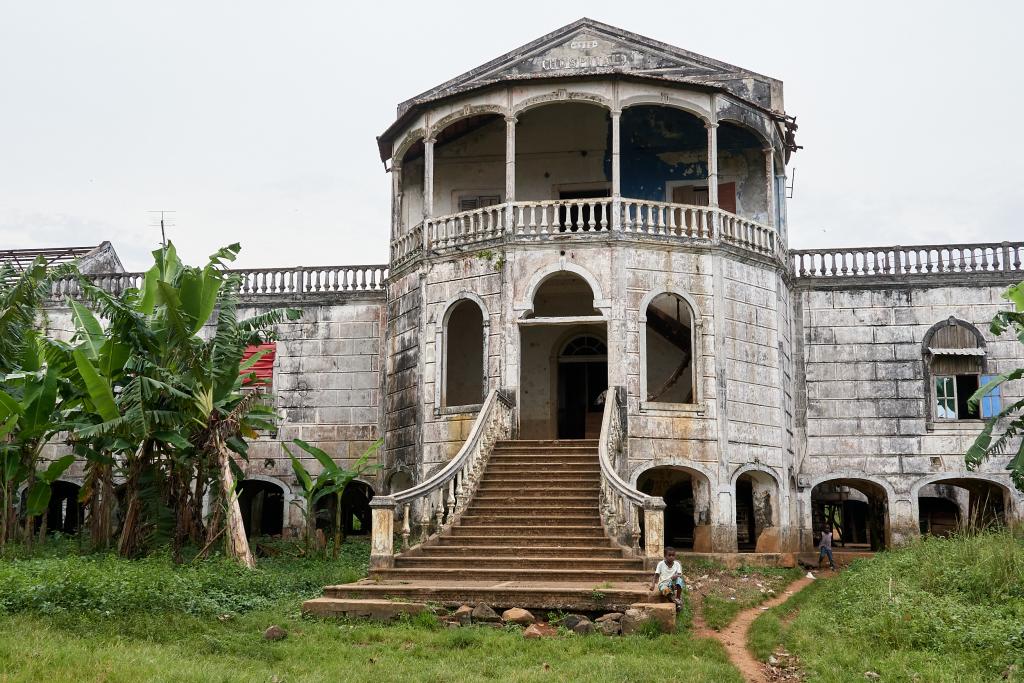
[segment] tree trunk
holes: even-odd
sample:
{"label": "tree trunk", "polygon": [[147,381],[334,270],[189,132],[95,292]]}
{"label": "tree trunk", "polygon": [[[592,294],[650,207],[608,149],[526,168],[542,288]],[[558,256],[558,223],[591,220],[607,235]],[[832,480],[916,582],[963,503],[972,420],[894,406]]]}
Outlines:
{"label": "tree trunk", "polygon": [[237,494],[235,490],[234,477],[230,468],[228,451],[222,440],[218,438],[216,443],[220,474],[222,497],[225,503],[226,527],[225,533],[227,554],[247,568],[255,568],[256,564],[246,536]]}
{"label": "tree trunk", "polygon": [[342,516],[341,512],[342,506],[342,491],[339,491],[336,495],[334,535],[333,560],[339,557],[340,546],[344,536],[342,524]]}
{"label": "tree trunk", "polygon": [[127,505],[122,524],[121,533],[118,545],[118,555],[125,558],[135,558],[142,550],[142,529],[143,525],[142,502],[140,495],[141,478],[148,461],[148,444],[145,440],[139,447],[129,466],[125,485]]}

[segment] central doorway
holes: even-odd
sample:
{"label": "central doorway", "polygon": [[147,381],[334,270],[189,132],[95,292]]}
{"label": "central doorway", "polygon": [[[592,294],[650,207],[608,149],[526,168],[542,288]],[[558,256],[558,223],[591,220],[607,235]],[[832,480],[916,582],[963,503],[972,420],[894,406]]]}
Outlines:
{"label": "central doorway", "polygon": [[587,334],[582,334],[568,340],[558,357],[557,384],[557,439],[599,438],[604,406],[604,396],[608,383],[607,346],[600,338]]}

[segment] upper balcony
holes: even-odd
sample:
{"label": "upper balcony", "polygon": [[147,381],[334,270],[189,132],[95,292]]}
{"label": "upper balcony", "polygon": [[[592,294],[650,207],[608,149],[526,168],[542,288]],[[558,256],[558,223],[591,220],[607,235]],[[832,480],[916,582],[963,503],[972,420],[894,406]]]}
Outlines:
{"label": "upper balcony", "polygon": [[597,97],[589,99],[556,91],[553,97],[525,103],[511,114],[465,106],[409,139],[393,158],[394,205],[391,251],[391,267],[398,267],[423,253],[440,254],[496,240],[527,241],[606,238],[615,235],[668,240],[679,244],[728,244],[785,262],[783,152],[761,131],[772,128],[719,119],[698,104],[650,103],[641,95],[616,110]]}

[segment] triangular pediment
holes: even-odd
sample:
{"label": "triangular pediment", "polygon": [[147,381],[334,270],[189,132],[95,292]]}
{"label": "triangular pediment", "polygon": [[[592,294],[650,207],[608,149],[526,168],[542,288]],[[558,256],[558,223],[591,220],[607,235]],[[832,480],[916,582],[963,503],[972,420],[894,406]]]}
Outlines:
{"label": "triangular pediment", "polygon": [[622,73],[705,82],[757,75],[743,69],[589,19],[585,18],[557,30],[457,77],[400,105],[400,113],[411,105],[502,81],[615,73]]}

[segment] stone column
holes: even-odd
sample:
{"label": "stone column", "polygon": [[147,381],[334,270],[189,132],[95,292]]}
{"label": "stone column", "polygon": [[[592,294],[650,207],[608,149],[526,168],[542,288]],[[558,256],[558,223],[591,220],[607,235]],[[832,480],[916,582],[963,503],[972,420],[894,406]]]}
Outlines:
{"label": "stone column", "polygon": [[715,208],[719,207],[718,184],[718,156],[717,133],[718,124],[709,122],[705,124],[707,130],[708,140],[707,161],[709,206]]}
{"label": "stone column", "polygon": [[402,228],[401,224],[402,220],[401,204],[402,192],[402,167],[400,161],[393,161],[391,170],[392,178],[392,223],[391,238],[393,242],[401,234]]}
{"label": "stone column", "polygon": [[371,569],[377,569],[390,568],[394,566],[394,514],[396,502],[391,496],[375,496],[370,502],[372,521],[371,551],[370,564]]}
{"label": "stone column", "polygon": [[506,213],[505,229],[508,233],[513,231],[514,221],[515,181],[516,167],[515,163],[516,147],[515,137],[516,133],[517,117],[513,115],[505,117],[506,125],[506,142],[505,191]]}
{"label": "stone column", "polygon": [[664,555],[664,511],[666,506],[663,499],[657,498],[644,502],[644,549],[643,553],[646,567],[653,568]]}
{"label": "stone column", "polygon": [[619,230],[621,226],[621,182],[620,159],[620,132],[621,110],[613,110],[610,112],[612,129],[611,152],[612,200],[612,214],[610,224],[611,230]]}
{"label": "stone column", "polygon": [[434,150],[435,138],[431,135],[424,138],[424,170],[423,193],[423,217],[425,220],[433,217],[434,179]]}
{"label": "stone column", "polygon": [[434,148],[435,138],[431,135],[424,138],[424,160],[422,209],[423,213],[423,225],[422,234],[424,255],[429,253],[432,238],[428,223],[433,215],[433,204],[434,190],[433,186],[434,174]]}
{"label": "stone column", "polygon": [[774,148],[768,147],[763,150],[765,155],[766,189],[767,187],[766,203],[768,218],[766,225],[773,227],[777,227],[775,218],[776,214],[775,209],[775,184],[774,161]]}

